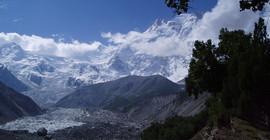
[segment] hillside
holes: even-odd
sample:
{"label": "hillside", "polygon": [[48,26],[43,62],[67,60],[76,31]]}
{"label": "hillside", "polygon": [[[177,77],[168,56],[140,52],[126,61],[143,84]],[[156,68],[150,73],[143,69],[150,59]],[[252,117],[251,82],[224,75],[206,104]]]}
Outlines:
{"label": "hillside", "polygon": [[4,84],[1,81],[0,83],[0,124],[16,119],[20,117],[27,116],[31,116],[36,115],[41,113],[41,108],[30,98],[20,93],[19,93],[12,89],[8,87]]}

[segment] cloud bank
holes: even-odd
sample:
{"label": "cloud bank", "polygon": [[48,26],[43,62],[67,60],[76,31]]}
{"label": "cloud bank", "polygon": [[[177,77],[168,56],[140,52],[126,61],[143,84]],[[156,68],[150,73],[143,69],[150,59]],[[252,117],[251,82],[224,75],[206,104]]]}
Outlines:
{"label": "cloud bank", "polygon": [[0,45],[2,45],[8,43],[15,43],[21,46],[23,50],[29,51],[35,54],[44,55],[50,55],[62,57],[74,57],[79,56],[85,53],[95,51],[102,45],[101,43],[96,41],[90,44],[84,43],[80,43],[79,41],[75,40],[71,43],[55,42],[54,39],[50,38],[44,38],[37,36],[34,35],[30,36],[24,35],[20,35],[16,33],[0,33]]}
{"label": "cloud bank", "polygon": [[241,29],[247,32],[247,33],[251,32],[254,28],[254,23],[258,21],[259,17],[259,12],[255,13],[251,10],[247,10],[240,12],[239,0],[218,0],[218,1],[217,5],[213,8],[211,12],[206,12],[203,17],[196,25],[193,29],[188,38],[190,40],[202,40],[207,41],[205,40],[211,39],[216,42],[218,41],[218,37],[220,29],[223,28],[227,28],[230,30],[234,30]]}
{"label": "cloud bank", "polygon": [[[144,54],[144,53],[156,56],[160,56],[179,55],[184,55],[187,50],[185,48],[181,47],[180,46],[181,39],[177,34],[173,34],[169,36],[161,36],[156,32],[146,32],[142,33],[135,31],[130,31],[129,33],[125,34],[118,33],[114,34],[108,33],[103,33],[101,37],[108,38],[108,41],[117,47],[121,48],[122,47],[130,47],[138,53],[136,54]],[[168,30],[169,26],[166,30]]]}
{"label": "cloud bank", "polygon": [[[229,30],[242,29],[250,33],[254,27],[254,23],[258,21],[259,13],[255,13],[250,10],[240,12],[239,4],[239,0],[218,0],[217,5],[210,11],[204,14],[201,20],[193,24],[190,32],[187,37],[182,37],[172,31],[171,26],[164,26],[167,24],[160,24],[161,33],[148,31],[142,33],[137,31],[131,31],[126,34],[117,33],[113,34],[109,32],[100,34],[103,38],[107,38],[110,44],[106,46],[97,41],[90,43],[81,43],[75,39],[70,43],[64,43],[62,39],[57,42],[51,38],[44,38],[34,35],[30,36],[24,35],[20,35],[16,33],[0,33],[0,45],[6,43],[10,43],[14,42],[19,45],[25,50],[36,54],[47,55],[51,55],[63,57],[72,57],[74,58],[81,57],[90,52],[89,54],[99,51],[99,46],[107,47],[114,47],[114,50],[124,47],[129,47],[139,53],[144,53],[156,56],[164,56],[179,55],[186,56],[191,54],[192,45],[186,45],[191,44],[196,40],[205,40],[212,39],[216,44],[218,41],[218,36],[221,28],[228,28]],[[52,36],[58,36],[56,34]]]}

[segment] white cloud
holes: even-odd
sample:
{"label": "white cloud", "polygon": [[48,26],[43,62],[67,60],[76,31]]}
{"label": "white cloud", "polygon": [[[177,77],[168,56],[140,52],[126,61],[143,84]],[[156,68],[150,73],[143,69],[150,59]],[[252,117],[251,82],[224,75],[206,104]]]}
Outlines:
{"label": "white cloud", "polygon": [[0,9],[3,9],[7,8],[7,2],[3,1],[1,2],[0,3]]}
{"label": "white cloud", "polygon": [[216,43],[218,40],[218,36],[221,28],[228,28],[229,30],[233,30],[242,29],[246,31],[248,33],[252,31],[254,27],[254,23],[258,21],[259,16],[259,12],[255,13],[251,10],[247,10],[240,12],[239,0],[218,0],[218,2],[216,6],[210,11],[212,12],[206,12],[203,17],[197,24],[193,29],[189,36],[189,40],[206,40],[211,39],[215,41]]}
{"label": "white cloud", "polygon": [[181,40],[177,37],[179,36],[173,36],[169,37],[159,37],[154,41],[149,42],[148,40],[144,40],[136,42],[135,42],[131,45],[138,50],[138,53],[142,53],[151,54],[157,56],[164,56],[177,55],[186,56],[189,51],[189,49],[184,46],[181,46]]}
{"label": "white cloud", "polygon": [[[250,10],[246,10],[240,13],[239,0],[218,0],[217,4],[210,12],[206,12],[203,16],[201,20],[196,23],[189,34],[186,38],[182,37],[182,38],[174,34],[167,36],[159,36],[158,33],[148,32],[141,33],[136,31],[132,31],[126,34],[116,33],[117,34],[107,33],[103,33],[101,37],[108,38],[108,41],[119,47],[125,46],[129,46],[134,49],[135,49],[140,53],[144,53],[161,56],[180,55],[186,56],[186,55],[191,53],[190,45],[186,45],[196,40],[206,40],[211,39],[217,43],[219,34],[221,28],[228,28],[229,30],[244,29],[247,33],[252,31],[254,27],[254,23],[258,21],[259,13],[255,13]],[[163,30],[170,34],[170,26],[162,26]]]}
{"label": "white cloud", "polygon": [[[114,34],[110,33],[102,33],[102,37],[104,38],[108,38],[108,41],[113,44],[120,48],[123,47],[131,47],[131,49],[136,50],[138,54],[144,53],[156,56],[160,56],[179,55],[186,55],[186,53],[188,48],[181,47],[181,41],[177,34],[171,34],[172,32],[168,31],[170,32],[166,33],[171,35],[161,35],[160,37],[160,34],[156,32],[147,32],[142,33],[135,31],[130,31],[129,33],[125,34],[118,33]],[[168,27],[164,30],[172,30],[167,28],[170,28]]]}
{"label": "white cloud", "polygon": [[13,22],[16,23],[24,19],[20,18],[16,18],[18,19],[14,19]]}
{"label": "white cloud", "polygon": [[265,21],[265,25],[266,24],[268,28],[267,27],[267,32],[269,35],[270,31],[270,4],[266,4],[265,8],[264,12],[265,11],[263,14],[263,17]]}
{"label": "white cloud", "polygon": [[167,54],[174,54],[175,50],[175,46],[179,46],[179,40],[176,36],[172,37],[173,36],[168,37],[162,36],[159,37],[157,33],[150,33],[148,32],[142,33],[135,31],[130,31],[129,33],[125,34],[118,33],[114,34],[108,33],[104,33],[103,32],[102,37],[107,38],[109,42],[113,43],[117,47],[131,47],[131,48],[136,50],[138,54],[139,53],[143,53],[162,56],[167,56]]}
{"label": "white cloud", "polygon": [[58,34],[53,34],[50,36],[54,37],[58,37],[60,35]]}
{"label": "white cloud", "polygon": [[113,35],[109,32],[107,33],[103,33],[100,35],[104,38],[111,38],[112,36]]}
{"label": "white cloud", "polygon": [[24,35],[20,35],[16,33],[0,33],[0,45],[2,45],[6,43],[15,43],[21,46],[24,50],[29,51],[36,54],[45,55],[51,55],[63,57],[75,57],[84,55],[87,52],[97,51],[98,47],[102,45],[101,43],[96,41],[90,44],[86,43],[80,43],[79,41],[75,40],[74,39],[72,43],[56,42],[51,38],[44,38],[37,36],[34,35],[30,36]]}
{"label": "white cloud", "polygon": [[102,37],[105,38],[109,38],[109,42],[112,42],[118,44],[128,44],[138,40],[144,38],[143,34],[136,31],[131,31],[127,34],[125,34],[117,33],[113,35],[109,32],[110,33],[102,33]]}

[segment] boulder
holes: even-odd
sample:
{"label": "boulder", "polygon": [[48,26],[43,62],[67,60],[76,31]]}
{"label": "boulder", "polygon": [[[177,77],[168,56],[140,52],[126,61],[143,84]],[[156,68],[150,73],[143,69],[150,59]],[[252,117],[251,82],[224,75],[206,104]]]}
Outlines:
{"label": "boulder", "polygon": [[38,136],[46,136],[47,134],[47,130],[43,127],[39,129],[38,130],[37,132]]}

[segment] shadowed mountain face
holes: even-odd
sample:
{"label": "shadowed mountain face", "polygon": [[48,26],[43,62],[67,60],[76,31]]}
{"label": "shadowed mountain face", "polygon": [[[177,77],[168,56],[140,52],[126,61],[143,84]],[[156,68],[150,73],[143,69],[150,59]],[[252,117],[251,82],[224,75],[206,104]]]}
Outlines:
{"label": "shadowed mountain face", "polygon": [[4,83],[8,86],[19,92],[27,91],[28,90],[28,86],[16,78],[5,66],[0,63],[0,81]]}
{"label": "shadowed mountain face", "polygon": [[1,81],[0,84],[0,124],[3,123],[13,120],[17,118],[25,116],[29,116],[36,115],[41,113],[41,108],[30,98],[20,93],[19,93],[12,89],[8,87],[4,84]]}
{"label": "shadowed mountain face", "polygon": [[133,105],[139,102],[139,101],[158,96],[167,96],[167,95],[180,93],[182,87],[161,76],[155,75],[157,76],[148,76],[144,77],[140,76],[129,76],[113,81],[84,87],[65,97],[58,101],[55,106],[60,107],[69,107],[73,108],[88,107],[102,108],[115,111],[124,111]]}

